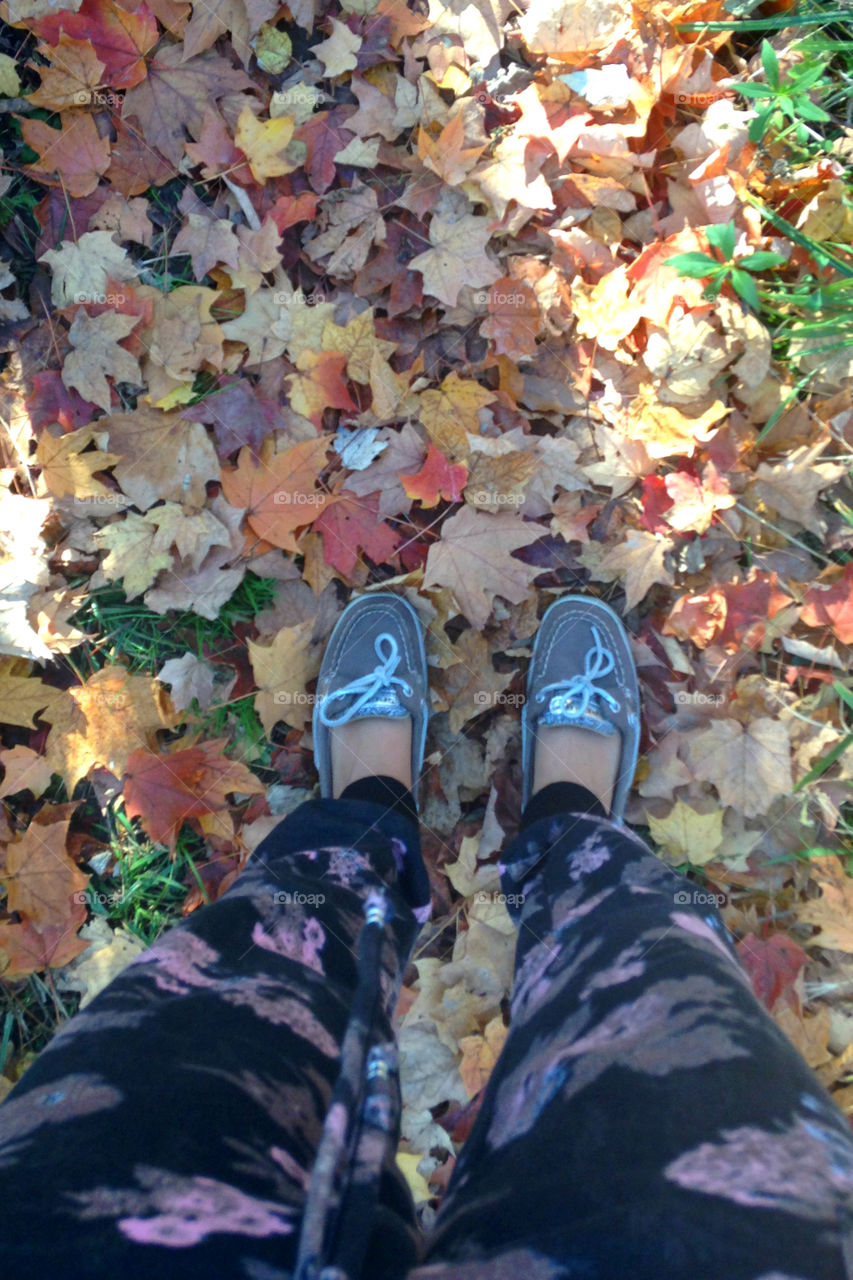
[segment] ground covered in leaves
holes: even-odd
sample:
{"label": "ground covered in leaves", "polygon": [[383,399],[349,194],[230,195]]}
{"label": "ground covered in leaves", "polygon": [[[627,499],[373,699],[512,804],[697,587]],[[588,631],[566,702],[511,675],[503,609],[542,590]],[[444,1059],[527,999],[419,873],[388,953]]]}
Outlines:
{"label": "ground covered in leaves", "polygon": [[[820,329],[851,277],[850,131],[842,110],[824,111],[795,28],[737,29],[721,0],[339,0],[71,0],[2,0],[0,48],[2,422],[0,561],[0,970],[5,984],[0,1060],[6,1090],[60,1021],[171,920],[222,893],[269,828],[311,790],[310,698],[325,640],[351,592],[389,585],[413,602],[428,629],[434,711],[421,797],[435,912],[410,971],[400,1009],[405,1099],[403,1162],[422,1199],[444,1185],[504,1036],[514,939],[493,863],[519,812],[519,711],[538,614],[558,591],[589,590],[616,604],[631,631],[644,696],[645,733],[629,818],[701,891],[717,893],[761,997],[842,1104],[853,1110],[853,910],[849,658],[853,638],[852,349]],[[744,2],[730,10],[765,16],[792,6]]]}

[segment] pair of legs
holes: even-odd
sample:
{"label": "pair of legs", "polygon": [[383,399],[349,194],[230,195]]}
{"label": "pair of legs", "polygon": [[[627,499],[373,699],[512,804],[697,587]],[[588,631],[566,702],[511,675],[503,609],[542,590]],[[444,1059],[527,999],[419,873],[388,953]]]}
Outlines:
{"label": "pair of legs", "polygon": [[[0,1208],[3,1260],[10,1275],[96,1280],[125,1276],[166,1280],[289,1280],[296,1272],[302,1221],[309,1215],[332,1260],[322,1279],[419,1280],[623,1280],[844,1280],[853,1260],[853,1144],[846,1121],[753,996],[716,910],[694,902],[688,882],[659,862],[633,834],[602,816],[603,806],[582,787],[538,789],[503,864],[502,877],[519,929],[510,1032],[429,1241],[420,1240],[408,1191],[397,1169],[392,1013],[418,925],[405,869],[419,860],[419,833],[398,781],[399,805],[387,804],[388,784],[362,776],[339,797],[309,802],[280,823],[227,894],[162,937],[63,1029],[0,1107]],[[358,1097],[358,1049],[370,1049],[369,1107]],[[554,811],[561,793],[575,812]]]}

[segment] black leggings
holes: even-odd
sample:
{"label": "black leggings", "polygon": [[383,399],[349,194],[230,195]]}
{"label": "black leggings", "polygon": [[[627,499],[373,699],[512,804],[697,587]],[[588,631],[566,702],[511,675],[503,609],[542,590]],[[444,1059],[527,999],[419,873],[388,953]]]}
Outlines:
{"label": "black leggings", "polygon": [[502,863],[502,888],[519,930],[510,1031],[430,1238],[421,1239],[409,1193],[393,1159],[398,1128],[392,1014],[428,895],[411,804],[400,789],[380,802],[368,794],[306,803],[278,826],[225,895],[164,934],[58,1034],[0,1107],[0,1248],[5,1273],[25,1280],[146,1278],[284,1280],[294,1274],[300,1237],[322,1241],[339,1272],[379,1280],[558,1280],[842,1280],[853,1272],[853,1143],[848,1125],[810,1070],[755,999],[713,902],[655,858],[635,835],[591,810],[589,794],[543,791]]}

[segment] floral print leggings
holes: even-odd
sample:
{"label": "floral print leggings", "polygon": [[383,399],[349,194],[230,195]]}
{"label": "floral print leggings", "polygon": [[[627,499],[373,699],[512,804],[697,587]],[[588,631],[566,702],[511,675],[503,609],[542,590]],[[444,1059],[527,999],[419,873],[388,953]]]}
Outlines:
{"label": "floral print leggings", "polygon": [[525,828],[506,853],[501,875],[519,930],[510,1032],[430,1238],[421,1240],[409,1193],[394,1163],[399,1103],[391,1018],[418,927],[419,836],[409,817],[367,800],[313,800],[282,821],[224,896],[166,933],[61,1030],[0,1107],[0,1250],[5,1274],[27,1280],[301,1279],[438,1280],[840,1280],[853,1274],[853,1141],[845,1119],[753,995],[718,913],[626,829],[588,812],[545,815]]}

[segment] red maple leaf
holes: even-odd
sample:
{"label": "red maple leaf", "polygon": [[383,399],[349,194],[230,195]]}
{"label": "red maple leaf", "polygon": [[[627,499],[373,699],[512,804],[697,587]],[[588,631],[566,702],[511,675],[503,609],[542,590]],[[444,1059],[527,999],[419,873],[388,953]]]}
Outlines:
{"label": "red maple leaf", "polygon": [[451,464],[443,452],[431,443],[422,469],[414,474],[400,475],[400,479],[407,496],[420,501],[423,507],[435,507],[441,498],[451,502],[459,502],[467,479],[467,467],[464,463],[458,464]]}
{"label": "red maple leaf", "polygon": [[846,565],[842,578],[830,586],[816,584],[805,593],[803,609],[800,616],[803,622],[812,627],[829,628],[843,644],[853,643],[853,560]]}
{"label": "red maple leaf", "polygon": [[358,550],[362,549],[376,564],[384,564],[394,553],[402,538],[387,523],[378,519],[378,494],[362,500],[344,489],[338,496],[336,501],[328,506],[314,523],[314,528],[323,534],[325,561],[346,577],[352,574],[358,559]]}

